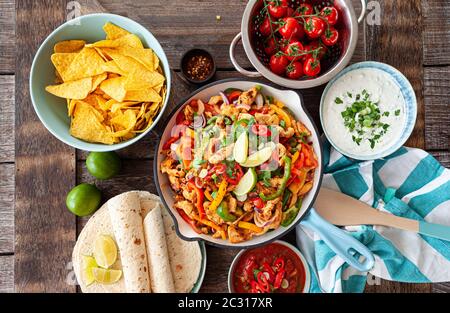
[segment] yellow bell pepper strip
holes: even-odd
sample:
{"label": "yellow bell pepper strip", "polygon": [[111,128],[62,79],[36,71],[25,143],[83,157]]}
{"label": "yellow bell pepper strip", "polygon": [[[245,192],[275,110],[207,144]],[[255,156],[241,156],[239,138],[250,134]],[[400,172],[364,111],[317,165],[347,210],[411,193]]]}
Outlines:
{"label": "yellow bell pepper strip", "polygon": [[270,108],[275,111],[276,114],[280,116],[280,118],[281,118],[285,121],[286,127],[291,127],[291,118],[288,113],[279,107],[275,105],[271,104],[273,105],[270,105]]}
{"label": "yellow bell pepper strip", "polygon": [[222,201],[226,193],[226,191],[228,184],[226,180],[224,179],[220,182],[219,189],[218,188],[217,194],[213,201],[211,203],[209,207],[209,210],[214,211],[216,211],[218,207]]}
{"label": "yellow bell pepper strip", "polygon": [[300,154],[299,151],[296,151],[292,157],[292,159],[291,163],[294,164],[295,164],[295,163],[297,160]]}
{"label": "yellow bell pepper strip", "polygon": [[199,222],[207,226],[208,226],[218,232],[223,240],[226,240],[226,234],[224,230],[219,226],[213,222],[206,219],[202,219],[196,216],[192,217]]}
{"label": "yellow bell pepper strip", "polygon": [[276,192],[272,194],[266,196],[261,192],[259,195],[262,200],[267,201],[275,199],[282,195],[286,187],[288,181],[291,175],[291,158],[285,155],[282,159],[283,159],[284,163],[284,174],[280,185]]}
{"label": "yellow bell pepper strip", "polygon": [[263,229],[259,227],[254,224],[249,222],[239,221],[238,226],[238,227],[249,230],[255,233],[260,233],[264,230]]}
{"label": "yellow bell pepper strip", "polygon": [[205,190],[204,194],[207,199],[212,202],[214,199],[209,191],[210,190]]}

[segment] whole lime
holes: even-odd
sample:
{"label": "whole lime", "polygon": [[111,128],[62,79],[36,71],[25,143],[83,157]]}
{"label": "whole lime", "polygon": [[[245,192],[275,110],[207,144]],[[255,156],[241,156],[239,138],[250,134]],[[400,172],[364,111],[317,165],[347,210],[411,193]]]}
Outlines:
{"label": "whole lime", "polygon": [[101,200],[101,193],[97,187],[93,185],[85,183],[82,183],[71,190],[68,194],[66,198],[66,205],[69,210],[74,214],[78,216],[86,216],[91,214],[95,212],[99,208]]}
{"label": "whole lime", "polygon": [[117,153],[113,152],[91,152],[86,160],[86,164],[87,168],[91,175],[97,178],[102,180],[111,178],[118,174],[120,170],[121,166],[121,160]]}

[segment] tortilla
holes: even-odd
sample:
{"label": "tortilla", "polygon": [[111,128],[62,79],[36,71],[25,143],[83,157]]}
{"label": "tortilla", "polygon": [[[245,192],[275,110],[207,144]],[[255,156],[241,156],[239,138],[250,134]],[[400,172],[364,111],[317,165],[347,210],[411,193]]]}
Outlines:
{"label": "tortilla", "polygon": [[121,258],[126,291],[133,293],[150,292],[150,283],[144,232],[142,221],[139,195],[136,193],[124,193],[113,198],[109,202],[108,208],[118,248],[121,253]]}
{"label": "tortilla", "polygon": [[[74,249],[72,258],[75,273],[82,291],[86,293],[127,292],[141,289],[137,286],[147,279],[153,292],[190,292],[199,277],[202,265],[202,257],[200,247],[197,242],[184,241],[177,236],[173,222],[167,210],[162,209],[159,197],[148,192],[142,191],[132,191],[117,196],[109,200],[92,216],[80,234]],[[93,247],[96,237],[103,234],[110,235],[118,245],[118,259],[112,269],[123,269],[123,276],[116,284],[104,285],[96,283],[86,286],[83,271],[82,255],[92,255]],[[140,248],[133,245],[123,246],[124,240],[120,237],[127,238],[131,236],[127,233],[139,233],[140,228],[144,234],[144,239],[145,258],[150,265],[147,273],[135,269],[144,266],[139,258],[134,258],[130,255],[139,255],[136,251]],[[113,227],[113,223],[123,218],[129,221],[129,227]],[[123,265],[123,262],[128,262],[127,271]],[[164,244],[161,239],[165,239],[166,251],[164,253]],[[170,271],[167,270],[167,258],[170,265]],[[115,218],[109,217],[112,210]],[[132,285],[129,290],[126,281]],[[160,234],[162,228],[165,235]],[[132,215],[125,213],[131,211]],[[154,254],[160,256],[155,258]],[[139,220],[135,217],[139,215]]]}
{"label": "tortilla", "polygon": [[144,220],[144,227],[146,246],[148,252],[148,258],[150,273],[151,288],[154,293],[171,293],[175,292],[175,289],[170,264],[167,245],[165,237],[165,233],[163,221],[161,214],[161,208],[158,203],[147,215]]}

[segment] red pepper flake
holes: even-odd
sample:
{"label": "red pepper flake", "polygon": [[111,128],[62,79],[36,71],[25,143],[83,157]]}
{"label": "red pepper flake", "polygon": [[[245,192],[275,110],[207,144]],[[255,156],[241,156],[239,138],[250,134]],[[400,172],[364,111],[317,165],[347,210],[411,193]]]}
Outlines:
{"label": "red pepper flake", "polygon": [[204,80],[209,76],[213,69],[213,63],[210,57],[203,55],[194,55],[187,60],[186,67],[186,74],[190,79],[199,81]]}

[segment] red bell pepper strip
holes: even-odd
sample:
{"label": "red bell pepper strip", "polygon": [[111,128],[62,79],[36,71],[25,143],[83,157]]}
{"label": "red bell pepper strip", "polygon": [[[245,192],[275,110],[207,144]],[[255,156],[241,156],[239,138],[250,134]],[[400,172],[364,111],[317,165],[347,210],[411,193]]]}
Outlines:
{"label": "red bell pepper strip", "polygon": [[195,223],[195,221],[190,218],[182,209],[177,209],[177,211],[184,221],[188,223],[196,233],[201,234],[201,231],[200,231]]}
{"label": "red bell pepper strip", "polygon": [[264,207],[264,203],[262,199],[259,197],[254,197],[256,198],[252,198],[251,201],[256,208],[261,209]]}
{"label": "red bell pepper strip", "polygon": [[238,99],[242,92],[238,90],[234,90],[236,91],[233,91],[229,94],[227,96],[230,103],[231,103],[236,100]]}
{"label": "red bell pepper strip", "polygon": [[196,205],[200,218],[201,219],[202,219],[206,218],[206,214],[203,206],[204,200],[204,193],[202,189],[198,188],[192,180],[188,182],[188,187],[190,190],[194,190],[196,194]]}
{"label": "red bell pepper strip", "polygon": [[273,284],[275,279],[275,273],[271,266],[266,262],[265,261],[262,265],[263,269],[263,272],[267,272],[269,277],[269,279],[268,277],[269,283]]}
{"label": "red bell pepper strip", "polygon": [[285,271],[286,270],[282,269],[276,274],[274,285],[274,289],[279,289],[282,283],[282,281],[285,275]]}
{"label": "red bell pepper strip", "polygon": [[167,150],[170,149],[171,144],[177,141],[180,137],[181,136],[174,136],[170,138],[169,138],[163,146],[162,148],[163,150]]}
{"label": "red bell pepper strip", "polygon": [[233,177],[230,177],[227,173],[226,177],[226,181],[227,180],[229,184],[236,185],[238,184],[243,175],[243,171],[241,166],[237,163],[236,162],[234,166]]}

